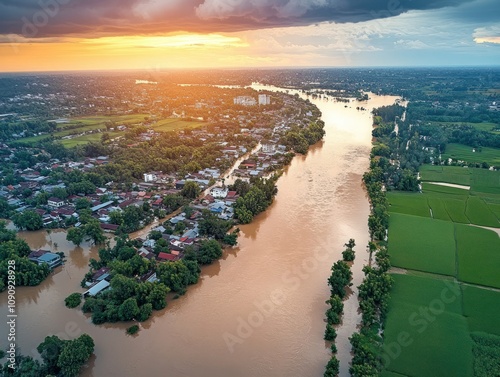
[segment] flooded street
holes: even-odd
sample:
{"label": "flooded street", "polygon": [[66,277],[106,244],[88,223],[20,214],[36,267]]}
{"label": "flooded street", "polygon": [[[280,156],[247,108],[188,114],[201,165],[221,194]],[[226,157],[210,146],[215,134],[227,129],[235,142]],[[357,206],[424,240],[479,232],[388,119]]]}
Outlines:
{"label": "flooded street", "polygon": [[[367,261],[369,203],[361,179],[369,164],[372,125],[370,112],[373,107],[393,104],[396,98],[371,95],[372,99],[368,102],[346,104],[322,99],[310,99],[322,111],[326,134],[324,140],[311,147],[307,155],[295,157],[278,182],[278,195],[270,208],[255,218],[252,224],[242,226],[238,247],[228,251],[221,260],[203,269],[199,284],[189,287],[186,295],[169,303],[166,309],[155,313],[151,319],[141,324],[141,330],[134,336],[128,336],[124,331],[131,323],[96,326],[78,309],[66,309],[63,299],[73,292],[84,292],[79,284],[87,270],[88,259],[96,256],[97,250],[85,244],[78,248],[67,242],[64,231],[19,233],[34,248],[52,248],[57,243],[57,251],[65,251],[67,262],[38,287],[21,287],[17,288],[18,336],[17,343],[23,354],[29,354],[47,335],[56,334],[68,340],[86,332],[93,337],[96,345],[95,353],[82,376],[129,376],[216,377],[220,376],[251,377],[259,376],[320,377],[331,354],[324,340],[326,301],[330,295],[327,283],[331,265],[340,258],[344,243],[351,238],[356,239],[353,288],[360,284],[362,277],[361,269]],[[343,323],[338,330],[337,344],[342,376],[347,376],[350,345],[348,340],[360,319],[356,297],[351,294],[345,303]],[[0,295],[0,313],[6,313],[6,292]],[[4,344],[7,328],[0,326],[0,338]],[[357,111],[356,106],[364,106],[369,111]]]}

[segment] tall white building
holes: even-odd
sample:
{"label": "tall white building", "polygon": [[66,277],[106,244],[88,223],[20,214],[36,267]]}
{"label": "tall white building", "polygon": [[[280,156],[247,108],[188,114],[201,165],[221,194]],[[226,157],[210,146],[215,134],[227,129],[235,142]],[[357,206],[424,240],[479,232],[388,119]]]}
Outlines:
{"label": "tall white building", "polygon": [[248,106],[252,106],[256,105],[257,102],[256,101],[253,97],[247,96],[238,96],[233,99],[233,103],[239,105]]}
{"label": "tall white building", "polygon": [[258,101],[259,105],[269,105],[271,103],[270,98],[270,96],[265,94],[259,94],[258,97]]}

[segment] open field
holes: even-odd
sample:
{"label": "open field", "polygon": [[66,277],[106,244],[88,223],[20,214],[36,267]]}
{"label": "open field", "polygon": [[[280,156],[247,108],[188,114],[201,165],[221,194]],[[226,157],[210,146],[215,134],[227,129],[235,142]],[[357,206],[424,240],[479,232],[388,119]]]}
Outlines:
{"label": "open field", "polygon": [[483,147],[474,151],[472,147],[460,144],[455,144],[447,144],[445,153],[441,154],[443,159],[447,158],[451,158],[459,160],[463,160],[468,162],[479,163],[486,162],[491,165],[500,166],[500,150],[496,148]]}
{"label": "open field", "polygon": [[441,198],[441,200],[444,204],[448,214],[451,221],[458,223],[462,223],[466,224],[470,223],[470,219],[466,216],[465,212],[467,199],[466,197],[462,199],[454,198]]}
{"label": "open field", "polygon": [[[471,191],[477,193],[500,194],[500,171],[492,171],[484,169],[471,169],[472,173],[471,182]],[[500,157],[500,149],[498,153]]]}
{"label": "open field", "polygon": [[479,228],[479,227],[456,224],[456,233],[458,257],[458,279],[465,282],[493,287],[500,288],[500,275],[499,271],[500,261],[500,239],[496,233],[490,230]]}
{"label": "open field", "polygon": [[[63,130],[69,126],[81,125],[80,129],[85,130],[86,127],[95,127],[103,129],[107,128],[106,127],[106,122],[113,122],[115,126],[135,124],[139,124],[145,121],[145,118],[149,116],[149,114],[130,114],[126,115],[94,116],[80,117],[70,118],[67,123],[59,123],[57,127],[58,130]],[[92,129],[97,129],[95,128],[87,128],[87,130]]]}
{"label": "open field", "polygon": [[[469,178],[471,187],[470,191],[456,188],[438,185],[426,182],[422,183],[423,196],[427,198],[428,206],[432,208],[434,217],[445,220],[449,219],[454,222],[463,223],[471,223],[484,226],[500,227],[500,171],[493,171],[475,168],[467,169],[457,167],[431,166],[425,165],[421,174],[428,177],[453,181],[465,181],[465,177]],[[408,196],[407,201],[397,193],[389,193],[388,197],[390,204],[394,200],[396,205],[394,212],[406,213],[416,215],[427,216],[424,209],[415,207],[417,202],[423,205],[424,201],[420,199],[416,200]],[[391,206],[389,211],[394,211]]]}
{"label": "open field", "polygon": [[500,126],[495,123],[487,122],[476,123],[466,122],[431,122],[432,124],[437,126],[442,125],[450,125],[454,124],[471,126],[478,130],[491,132],[494,133],[500,133],[500,131],[492,131],[499,128]]}
{"label": "open field", "polygon": [[[29,143],[39,141],[52,136],[59,138],[70,135],[99,129],[106,130],[106,122],[113,122],[115,126],[126,125],[137,125],[142,123],[149,114],[130,114],[128,115],[96,116],[80,117],[70,118],[67,123],[60,123],[56,126],[58,131],[52,134],[42,135],[27,138],[19,139],[19,141]],[[78,143],[62,142],[66,146],[72,146],[85,143],[82,138],[82,141]],[[94,141],[97,139],[90,138],[90,140]],[[83,135],[89,137],[94,135]]]}
{"label": "open field", "polygon": [[471,177],[470,169],[462,167],[454,166],[428,165],[424,165],[420,167],[420,172],[422,181],[437,182],[442,182],[463,185],[470,186],[470,175]]}
{"label": "open field", "polygon": [[150,126],[156,131],[166,132],[181,129],[197,128],[201,126],[206,125],[206,122],[200,121],[187,121],[175,118],[166,119],[160,120]]}
{"label": "open field", "polygon": [[500,218],[500,203],[498,203],[499,198],[498,200],[497,198],[485,197],[487,198],[483,198],[483,199],[487,204],[489,208],[495,215],[499,220]]}
{"label": "open field", "polygon": [[[481,376],[500,375],[500,338],[491,338],[500,334],[500,237],[493,231],[475,226],[470,223],[493,227],[500,227],[500,172],[478,169],[447,166],[422,166],[422,178],[431,181],[470,185],[470,190],[437,185],[426,182],[422,184],[422,193],[388,192],[390,218],[388,248],[392,265],[408,269],[406,274],[392,274],[395,280],[385,324],[383,360],[389,361],[381,375],[386,377],[405,376],[427,377],[442,376]],[[431,208],[433,218],[428,217]]]}
{"label": "open field", "polygon": [[[428,182],[440,182],[470,186],[470,191],[477,193],[487,193],[500,194],[500,171],[491,171],[487,169],[473,168],[468,168],[453,166],[443,166],[423,165],[420,169],[421,177],[425,191],[442,192],[461,195],[466,193],[466,190],[450,187],[429,184]],[[497,154],[500,156],[500,149]]]}
{"label": "open field", "polygon": [[441,198],[429,196],[427,200],[428,205],[432,211],[432,217],[435,219],[450,221],[451,219],[447,209],[445,203]]}
{"label": "open field", "polygon": [[[73,147],[77,145],[82,145],[86,144],[90,142],[96,142],[100,141],[102,137],[102,133],[97,133],[93,134],[89,134],[69,139],[60,140],[61,144],[66,147],[69,148]],[[124,135],[124,132],[118,132],[108,132],[110,136],[111,139],[120,136]]]}
{"label": "open field", "polygon": [[391,212],[407,214],[425,217],[430,217],[430,213],[426,197],[420,194],[404,192],[388,192],[387,197],[390,204],[389,211]]}
{"label": "open field", "polygon": [[[59,123],[57,127],[58,131],[49,136],[49,134],[20,139],[18,141],[29,143],[36,142],[53,136],[58,139],[70,135],[80,134],[88,131],[101,130],[109,133],[111,138],[123,135],[124,131],[107,131],[106,124],[111,121],[114,127],[122,125],[128,126],[141,124],[150,116],[147,114],[131,114],[127,115],[107,116],[94,116],[73,118],[69,119],[67,123]],[[188,121],[175,118],[168,118],[157,121],[148,127],[160,132],[173,131],[181,129],[189,129],[199,127],[206,124],[206,122],[198,121]],[[77,136],[71,139],[67,139],[61,140],[61,143],[68,148],[94,141],[99,141],[101,137],[100,133]]]}
{"label": "open field", "polygon": [[453,223],[434,219],[402,214],[393,213],[390,215],[389,236],[388,234],[389,245],[388,249],[391,259],[391,263],[393,266],[438,274],[455,276],[455,251],[454,228]]}
{"label": "open field", "polygon": [[447,196],[453,195],[453,197],[457,196],[461,197],[465,197],[469,194],[469,190],[467,189],[460,188],[447,186],[434,183],[422,182],[422,190],[426,195],[432,194],[436,194],[442,196],[443,194],[447,194]]}
{"label": "open field", "polygon": [[466,207],[466,215],[470,222],[474,224],[485,226],[494,227],[500,227],[500,223],[495,215],[488,207],[488,206],[481,197],[473,196],[469,196]]}
{"label": "open field", "polygon": [[[439,279],[406,275],[393,275],[395,282],[391,294],[384,338],[385,359],[390,361],[385,365],[389,372],[398,373],[404,375],[421,377],[440,376],[471,376],[473,363],[472,356],[472,341],[469,335],[467,320],[461,315],[461,294],[457,284]],[[397,341],[402,338],[403,333],[405,342]]]}
{"label": "open field", "polygon": [[[500,338],[493,337],[500,335],[500,292],[488,289],[467,285],[460,286],[452,281],[430,275],[420,276],[394,274],[395,283],[391,295],[384,336],[383,358],[387,369],[380,375],[389,377],[398,376],[416,376],[420,377],[443,376],[469,376],[476,375],[487,376],[492,375],[491,370],[499,371],[498,360],[499,352],[496,346],[484,348],[490,340],[498,343]],[[482,368],[483,374],[474,374]],[[485,340],[478,343],[478,337]],[[490,373],[483,373],[485,367]]]}
{"label": "open field", "polygon": [[463,286],[463,305],[464,315],[467,319],[469,324],[469,328],[471,332],[478,331],[494,334],[500,337],[500,318],[498,314],[500,311],[500,292],[471,286]]}

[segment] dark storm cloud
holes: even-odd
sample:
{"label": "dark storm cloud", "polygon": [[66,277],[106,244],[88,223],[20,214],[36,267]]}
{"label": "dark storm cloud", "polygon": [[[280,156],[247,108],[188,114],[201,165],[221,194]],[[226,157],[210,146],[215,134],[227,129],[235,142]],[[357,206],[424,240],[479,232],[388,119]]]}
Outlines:
{"label": "dark storm cloud", "polygon": [[[336,22],[357,22],[395,16],[413,9],[423,10],[462,5],[473,2],[473,0],[0,0],[0,34],[16,34],[28,37],[64,37],[69,36],[92,37],[108,35],[147,34],[181,31],[200,32],[225,32],[312,24],[325,21]],[[481,2],[494,0],[476,0]]]}

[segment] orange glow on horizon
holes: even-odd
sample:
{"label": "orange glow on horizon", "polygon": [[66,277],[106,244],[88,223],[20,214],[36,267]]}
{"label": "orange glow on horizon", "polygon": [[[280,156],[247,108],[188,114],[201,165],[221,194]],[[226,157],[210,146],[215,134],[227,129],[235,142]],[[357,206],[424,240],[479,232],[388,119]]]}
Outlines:
{"label": "orange glow on horizon", "polygon": [[[87,39],[67,38],[47,43],[43,40],[16,38],[14,43],[6,43],[0,44],[0,71],[36,71],[122,69],[148,69],[152,66],[162,68],[183,68],[226,67],[241,64],[241,59],[232,57],[241,57],[241,49],[245,50],[249,45],[239,37],[217,34],[176,33],[171,35],[141,36],[118,36]],[[245,65],[252,65],[248,60]]]}

